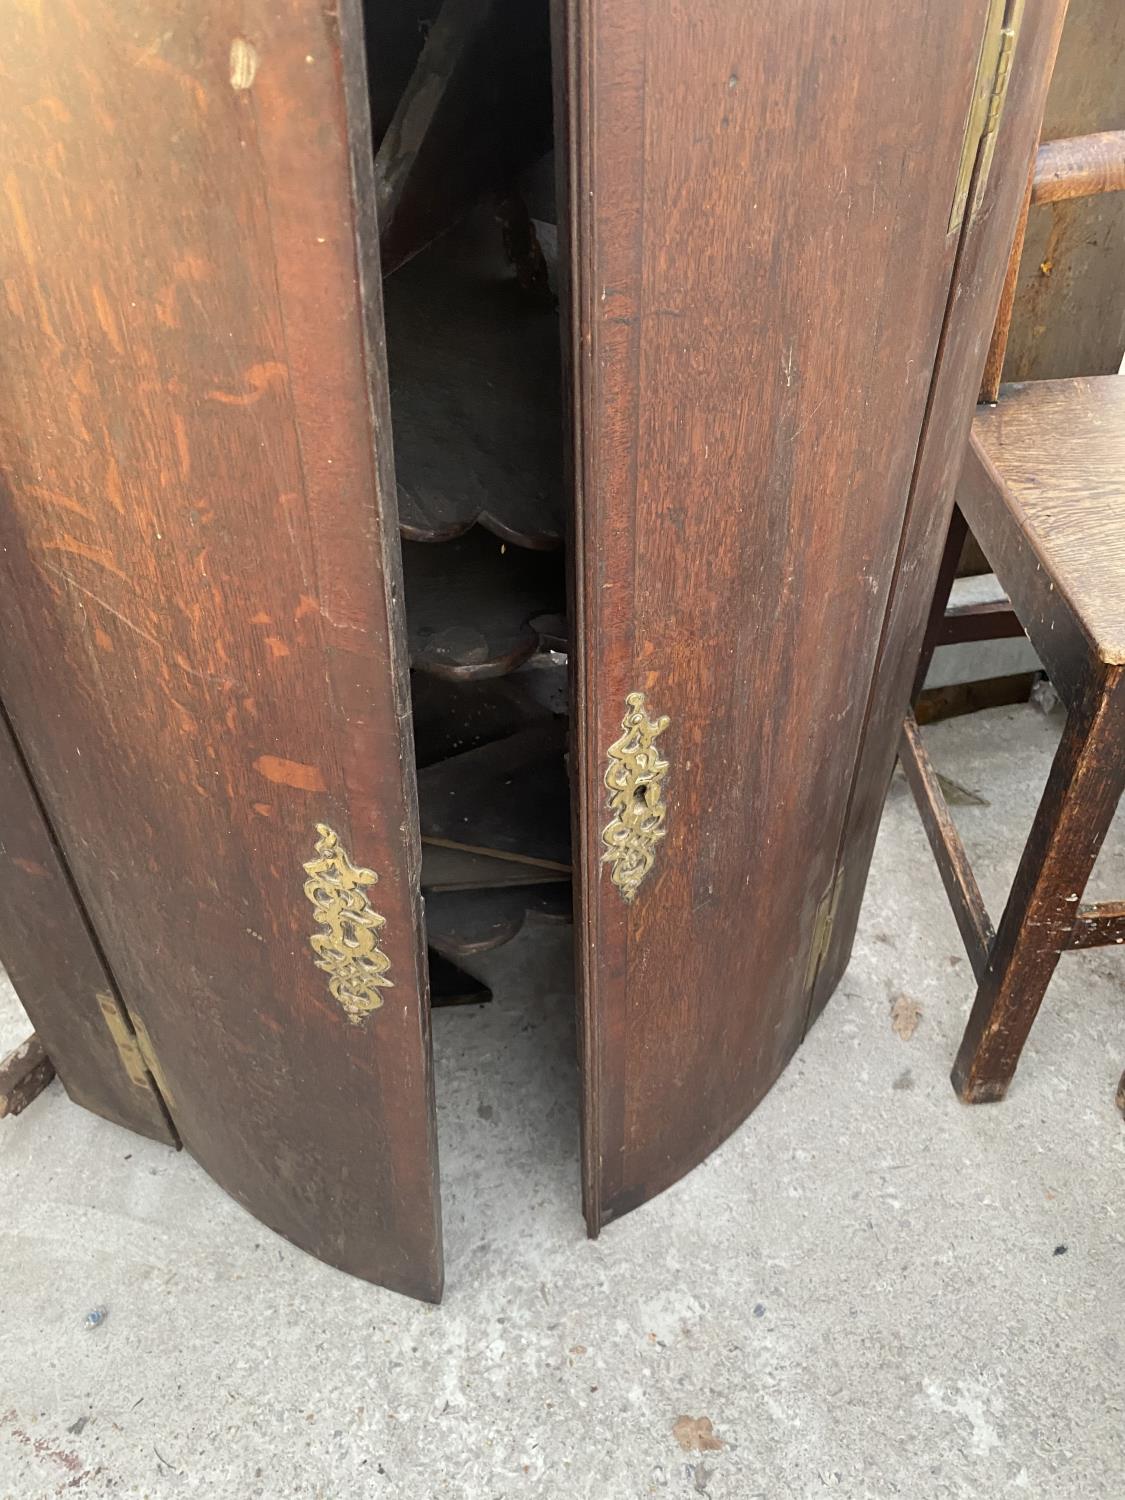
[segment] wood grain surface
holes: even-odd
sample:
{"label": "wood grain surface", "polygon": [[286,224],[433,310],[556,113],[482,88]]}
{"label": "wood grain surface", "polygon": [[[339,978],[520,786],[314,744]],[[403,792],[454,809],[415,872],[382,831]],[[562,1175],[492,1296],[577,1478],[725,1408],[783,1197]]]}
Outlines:
{"label": "wood grain surface", "polygon": [[[958,248],[947,229],[985,14],[983,3],[922,3],[905,12],[886,0],[798,0],[783,6],[571,0],[559,28],[571,85],[562,105],[570,180],[571,330],[577,487],[576,803],[582,850],[577,953],[584,987],[585,1207],[591,1231],[675,1181],[740,1123],[780,1073],[804,1034],[818,907],[830,887]],[[607,747],[620,736],[626,695],[639,690],[670,723],[659,744],[667,761],[667,835],[634,902],[626,905],[602,861]],[[978,312],[982,357],[992,310]]]}
{"label": "wood grain surface", "polygon": [[[1035,164],[1034,159],[1028,174],[1026,187],[1010,250],[995,321],[984,368],[978,403],[993,403],[996,399],[1001,383],[1017,293],[1023,247],[1034,188]],[[969,545],[961,564],[963,573],[987,571],[987,560],[979,555],[979,545],[970,536]]]}
{"label": "wood grain surface", "polygon": [[1002,289],[1009,250],[1021,210],[1067,0],[1027,0],[991,169],[984,195],[978,194],[959,248],[951,299],[914,471],[890,599],[883,624],[876,669],[869,688],[866,717],[836,863],[841,888],[829,943],[814,989],[808,1024],[816,1020],[847,966],[880,819],[920,653],[989,342]]}
{"label": "wood grain surface", "polygon": [[[9,488],[0,516],[0,691],[129,1013],[144,1021],[167,1083],[166,1103],[186,1147],[252,1213],[314,1254],[353,1273],[426,1298],[441,1295],[441,1247],[415,808],[389,415],[387,410],[367,99],[357,1],[248,0],[238,7],[171,0],[53,0],[6,16],[0,150],[5,164],[0,359],[0,453]],[[336,830],[356,864],[372,868],[393,987],[361,1025],[351,1025],[313,960],[314,913],[303,887],[321,822]]]}
{"label": "wood grain surface", "polygon": [[996,504],[1005,505],[1028,542],[1028,560],[1023,569],[1034,566],[1036,554],[1043,558],[1052,586],[1061,593],[1060,607],[1069,607],[1080,622],[1095,655],[1107,663],[1125,663],[1125,377],[1114,375],[1003,386],[996,406],[980,408],[972,423],[976,448],[991,467],[996,483]]}
{"label": "wood grain surface", "polygon": [[1091,667],[1097,660],[1097,650],[1081,620],[1054,583],[1052,562],[1042,550],[1042,540],[1023,528],[1014,509],[1005,502],[1002,480],[980,447],[974,429],[967,444],[957,488],[957,502],[993,562],[998,576],[1003,578],[1014,609],[1041,662],[1068,709],[1084,699]]}
{"label": "wood grain surface", "polygon": [[1079,905],[1075,926],[1069,941],[1069,947],[1073,949],[1085,949],[1102,946],[1125,944],[1125,901]]}
{"label": "wood grain surface", "polygon": [[1032,205],[1037,205],[1125,190],[1125,129],[1111,132],[1101,132],[1041,145],[1037,153],[1032,190]]}

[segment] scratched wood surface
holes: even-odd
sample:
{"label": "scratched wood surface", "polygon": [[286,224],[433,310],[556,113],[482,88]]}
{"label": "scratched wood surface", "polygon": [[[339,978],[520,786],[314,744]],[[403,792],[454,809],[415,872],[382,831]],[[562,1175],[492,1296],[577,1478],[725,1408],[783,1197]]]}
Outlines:
{"label": "scratched wood surface", "polygon": [[[249,0],[239,7],[185,0],[48,0],[5,16],[0,152],[5,165],[0,353],[0,452],[9,490],[0,509],[0,691],[127,1008],[145,1023],[167,1083],[166,1104],[186,1147],[252,1213],[315,1254],[358,1275],[428,1298],[441,1294],[440,1232],[405,655],[396,602],[401,598],[362,51],[356,1]],[[352,1026],[312,960],[313,909],[303,889],[320,822],[337,831],[357,865],[373,868],[390,980],[381,1008]]]}
{"label": "scratched wood surface", "polygon": [[[579,955],[586,995],[584,1032],[586,1213],[592,1230],[679,1178],[743,1120],[781,1071],[803,1036],[817,905],[829,886],[957,249],[947,227],[986,7],[974,0],[903,7],[885,0],[796,0],[783,6],[573,0],[563,30],[573,72],[567,108],[574,283],[572,325],[579,491],[576,768],[583,861]],[[620,734],[627,693],[644,690],[652,715],[668,715],[667,835],[633,904],[626,905],[601,861],[606,749]]]}
{"label": "scratched wood surface", "polygon": [[841,884],[828,950],[818,972],[809,1014],[810,1025],[823,1008],[847,966],[885,797],[894,766],[903,719],[908,707],[966,446],[1012,240],[1021,210],[1067,0],[1027,0],[991,172],[962,238],[950,307],[916,463],[892,593],[883,624],[876,670],[868,691],[865,722],[833,877]]}
{"label": "scratched wood surface", "polygon": [[152,1082],[131,1082],[102,1018],[97,995],[114,989],[4,714],[0,713],[0,960],[71,1099],[112,1122],[173,1145],[176,1139]]}

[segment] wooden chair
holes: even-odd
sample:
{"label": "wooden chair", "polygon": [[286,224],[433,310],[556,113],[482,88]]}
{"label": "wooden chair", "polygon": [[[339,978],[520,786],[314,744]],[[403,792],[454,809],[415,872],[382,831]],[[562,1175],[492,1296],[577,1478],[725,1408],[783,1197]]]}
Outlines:
{"label": "wooden chair", "polygon": [[[1001,920],[995,932],[912,713],[905,720],[900,755],[979,985],[952,1075],[955,1090],[966,1103],[1003,1099],[1059,956],[1066,950],[1125,943],[1125,901],[1082,905],[1083,891],[1125,785],[1125,376],[1074,378],[999,387],[1027,214],[1026,206],[1012,253],[981,399],[973,425],[916,684],[919,691],[935,645],[951,639],[988,639],[1022,627],[1035,647],[1067,711],[1066,726]],[[1125,188],[1125,131],[1047,144],[1039,148],[1026,205]],[[948,595],[967,528],[971,528],[1011,603],[946,616]],[[1117,1097],[1125,1099],[1125,1076]]]}

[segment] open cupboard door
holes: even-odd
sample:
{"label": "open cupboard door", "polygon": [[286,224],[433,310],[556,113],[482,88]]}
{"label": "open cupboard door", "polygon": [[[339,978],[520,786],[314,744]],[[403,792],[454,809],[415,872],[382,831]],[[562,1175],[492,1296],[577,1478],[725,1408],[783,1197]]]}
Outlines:
{"label": "open cupboard door", "polygon": [[[1059,0],[1030,0],[1012,64],[1009,42],[1021,5],[923,0],[914,5],[805,0],[776,6],[571,0],[558,33],[568,77],[562,105],[570,195],[572,354],[577,482],[574,774],[581,862],[577,941],[584,1002],[584,1200],[591,1233],[674,1182],[724,1139],[762,1099],[801,1041],[834,910],[846,885],[853,929],[869,848],[850,887],[838,860],[892,587],[915,560],[900,557],[913,480],[935,434],[927,420],[950,317],[962,349],[963,396],[939,416],[963,433],[979,374],[1063,7]],[[1019,111],[1002,129],[1004,194],[976,224],[995,272],[965,308],[953,309],[959,256],[983,178],[988,107],[1010,64]],[[885,789],[897,733],[885,722],[871,782]],[[929,593],[919,573],[899,589],[924,612]]]}
{"label": "open cupboard door", "polygon": [[441,1295],[441,1240],[405,655],[395,601],[401,591],[375,228],[372,162],[357,3],[249,0],[234,7],[169,4],[162,0],[63,0],[8,15],[1,151],[5,165],[2,454],[6,490],[0,510],[0,697],[121,1001],[120,1034],[143,1040],[143,1058],[178,1135],[211,1175],[259,1218],[313,1254],[352,1273],[426,1299]]}

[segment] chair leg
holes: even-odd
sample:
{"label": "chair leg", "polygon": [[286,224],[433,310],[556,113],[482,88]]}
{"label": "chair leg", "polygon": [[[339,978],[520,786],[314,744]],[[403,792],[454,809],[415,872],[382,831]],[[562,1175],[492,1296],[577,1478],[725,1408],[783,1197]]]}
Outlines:
{"label": "chair leg", "polygon": [[968,526],[959,508],[954,504],[931,604],[911,698],[913,704],[924,688],[924,683],[942,626],[956,572],[968,533]]}
{"label": "chair leg", "polygon": [[1125,727],[1125,699],[1120,692],[1106,690],[1093,711],[1070,715],[977,993],[952,1074],[954,1089],[967,1104],[1002,1100],[1014,1073],[1023,1047],[1061,953],[1069,946],[1080,899],[1125,784],[1125,760],[1119,740]]}

